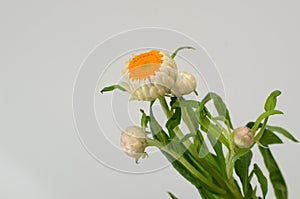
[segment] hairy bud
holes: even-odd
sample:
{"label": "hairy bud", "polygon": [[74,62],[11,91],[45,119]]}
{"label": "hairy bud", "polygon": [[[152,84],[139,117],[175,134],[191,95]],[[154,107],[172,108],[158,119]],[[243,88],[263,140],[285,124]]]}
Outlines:
{"label": "hairy bud", "polygon": [[128,155],[132,157],[137,158],[141,157],[146,152],[144,151],[147,145],[146,142],[146,135],[143,129],[137,126],[129,126],[121,135],[121,140],[120,138],[121,146],[122,150]]}
{"label": "hairy bud", "polygon": [[245,126],[241,127],[240,127],[234,130],[233,135],[234,144],[238,147],[241,148],[248,148],[252,145],[254,141],[254,137],[253,134],[249,128]]}
{"label": "hairy bud", "polygon": [[194,76],[190,73],[186,72],[179,72],[176,80],[174,88],[172,89],[174,94],[179,97],[183,95],[189,94],[194,91],[195,91],[196,87],[196,80]]}

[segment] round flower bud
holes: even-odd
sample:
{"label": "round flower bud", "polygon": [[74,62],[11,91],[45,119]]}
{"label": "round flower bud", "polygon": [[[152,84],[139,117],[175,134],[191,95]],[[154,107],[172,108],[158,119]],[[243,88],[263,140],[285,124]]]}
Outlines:
{"label": "round flower bud", "polygon": [[120,144],[122,149],[125,153],[131,157],[137,158],[141,157],[145,153],[144,151],[147,145],[146,142],[146,135],[145,131],[141,128],[137,126],[129,126],[121,135]]}
{"label": "round flower bud", "polygon": [[248,148],[253,144],[254,140],[254,138],[253,134],[249,128],[245,126],[241,127],[240,127],[234,130],[233,135],[233,140],[235,145],[239,148]]}
{"label": "round flower bud", "polygon": [[194,91],[195,91],[196,87],[196,80],[194,76],[190,73],[186,72],[179,72],[176,80],[174,88],[172,90],[174,94],[178,97],[188,94]]}

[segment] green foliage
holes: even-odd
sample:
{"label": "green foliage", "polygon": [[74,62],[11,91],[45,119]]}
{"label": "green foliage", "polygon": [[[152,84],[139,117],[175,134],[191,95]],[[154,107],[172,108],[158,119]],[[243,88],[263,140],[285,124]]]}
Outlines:
{"label": "green foliage", "polygon": [[118,89],[122,91],[126,91],[124,88],[119,85],[110,85],[112,86],[104,87],[100,92],[102,93],[112,91],[116,89]]}
{"label": "green foliage", "polygon": [[263,173],[262,171],[257,164],[254,164],[254,167],[250,175],[251,177],[253,174],[254,173],[255,174],[258,180],[258,181],[260,184],[261,189],[263,194],[263,198],[265,198],[268,190],[268,183],[267,179]]}
{"label": "green foliage", "polygon": [[250,151],[238,159],[235,164],[235,171],[238,176],[239,177],[243,187],[244,198],[247,199],[251,199],[253,189],[250,182],[251,180],[251,178],[249,176],[249,167],[251,163],[252,156],[253,156],[251,151]]}
{"label": "green foliage", "polygon": [[[228,164],[232,164],[237,175],[241,181],[243,193],[245,199],[260,198],[257,194],[257,186],[252,186],[252,179],[255,174],[262,191],[262,198],[266,198],[268,190],[268,181],[259,166],[255,163],[252,171],[249,170],[253,154],[249,148],[232,151],[232,159],[226,159],[224,155],[223,146],[225,146],[229,151],[232,150],[230,137],[226,137],[233,129],[231,119],[227,108],[221,97],[214,93],[209,93],[204,97],[202,101],[188,100],[182,98],[170,97],[171,115],[165,125],[168,131],[169,135],[164,132],[155,119],[151,108],[153,103],[151,103],[150,112],[150,118],[143,116],[144,125],[149,121],[152,132],[156,132],[154,137],[166,145],[169,143],[169,146],[177,151],[183,152],[182,156],[209,179],[216,184],[224,183],[223,187],[229,195],[234,193],[238,195],[240,193],[237,182],[233,179],[233,184],[229,181],[226,171],[228,171]],[[275,134],[280,134],[293,141],[298,143],[298,140],[282,127],[267,125],[268,118],[273,115],[282,114],[280,110],[275,110],[277,98],[281,93],[280,91],[275,91],[270,94],[265,103],[265,112],[258,117],[255,122],[249,122],[247,126],[252,129],[253,134],[259,130],[255,138],[259,145],[259,149],[263,157],[266,167],[269,172],[269,177],[275,191],[277,199],[283,199],[287,198],[287,188],[281,172],[269,148],[269,145],[283,143],[281,139]],[[197,187],[202,198],[219,198],[213,190],[200,180],[196,178],[192,173],[179,162],[165,154],[167,158],[171,161],[175,169],[180,173],[188,180]],[[178,139],[176,130],[181,123],[181,119],[185,122],[188,127],[190,132]],[[212,101],[217,111],[218,115],[213,117],[205,105],[210,101]],[[210,153],[201,131],[206,133],[210,143],[213,147],[215,154]],[[189,148],[185,148],[184,143],[188,141],[191,144]],[[233,198],[233,196],[227,196],[223,195],[224,198]],[[198,155],[195,157],[192,151],[196,151]],[[219,123],[222,122],[227,128],[227,130]],[[171,194],[171,198],[177,198]]]}
{"label": "green foliage", "polygon": [[176,109],[175,107],[175,111],[174,113],[171,117],[167,122],[166,124],[166,128],[168,129],[170,136],[170,137],[172,140],[175,136],[174,128],[178,126],[180,124],[181,120],[181,110],[178,106]]}
{"label": "green foliage", "polygon": [[[232,132],[234,130],[228,109],[220,96],[213,92],[207,94],[202,101],[191,100],[187,100],[182,97],[178,98],[170,94],[165,96],[169,98],[169,103],[166,102],[165,98],[158,98],[167,117],[167,121],[164,125],[160,125],[154,115],[152,107],[155,101],[151,101],[148,116],[142,108],[141,126],[143,129],[150,128],[153,139],[149,139],[151,146],[157,146],[172,165],[183,177],[196,187],[202,198],[207,198],[216,199],[220,198],[231,199],[257,199],[261,198],[265,199],[268,192],[268,180],[259,166],[254,162],[252,171],[250,170],[253,154],[251,150],[254,145],[248,148],[241,149],[234,145]],[[264,105],[264,112],[258,116],[255,122],[249,122],[247,125],[255,136],[255,140],[264,161],[264,164],[269,173],[268,177],[274,189],[277,199],[288,199],[288,194],[287,185],[280,169],[271,151],[270,146],[283,143],[279,135],[283,136],[294,142],[299,142],[290,132],[281,127],[268,125],[268,120],[270,116],[284,113],[280,110],[276,110],[277,98],[282,93],[276,89],[268,96]],[[111,91],[118,89],[125,91],[125,89],[118,85],[112,85],[102,89],[100,93]],[[212,115],[206,106],[208,102],[212,102],[217,112],[217,115]],[[171,55],[173,59],[181,49],[194,49],[188,46],[179,48]],[[182,133],[180,128],[183,122],[188,128],[188,132]],[[253,176],[257,177],[258,186],[253,185]],[[173,194],[168,192],[169,196],[173,199],[179,199]],[[257,188],[261,189],[262,196],[257,196]],[[234,180],[233,171],[239,178]],[[212,145],[213,151],[209,150],[208,144]],[[238,179],[240,180],[241,188],[237,182]]]}
{"label": "green foliage", "polygon": [[281,91],[276,90],[272,92],[268,97],[265,103],[264,109],[266,110],[264,111],[270,111],[275,109],[277,102],[277,98],[281,93]]}
{"label": "green foliage", "polygon": [[171,54],[171,58],[173,58],[174,59],[179,51],[186,49],[190,49],[195,50],[195,48],[190,46],[182,46],[184,47],[180,47]]}
{"label": "green foliage", "polygon": [[275,126],[271,126],[267,125],[267,128],[272,131],[277,133],[281,134],[292,141],[297,142],[299,141],[290,133],[285,129],[281,127]]}
{"label": "green foliage", "polygon": [[265,129],[263,134],[260,140],[259,139],[260,143],[264,146],[267,146],[273,144],[281,144],[283,143],[281,139],[275,134],[271,131],[267,129]]}
{"label": "green foliage", "polygon": [[178,198],[173,194],[170,192],[168,192],[168,193],[171,198],[172,199],[180,199]]}
{"label": "green foliage", "polygon": [[150,116],[147,116],[144,111],[145,110],[140,109],[141,113],[142,113],[141,122],[141,127],[144,128],[148,127],[148,124],[150,120]]}
{"label": "green foliage", "polygon": [[223,116],[225,119],[225,123],[231,127],[229,128],[233,128],[233,127],[229,113],[229,112],[225,104],[220,96],[215,93],[211,92],[207,94],[202,101],[203,105],[204,105],[211,100],[213,100],[214,105],[219,115],[219,116]]}
{"label": "green foliage", "polygon": [[265,164],[269,172],[269,177],[274,189],[276,197],[279,199],[287,199],[288,197],[287,185],[277,163],[272,154],[270,149],[262,148],[264,147],[259,147],[259,149],[263,157],[264,161]]}

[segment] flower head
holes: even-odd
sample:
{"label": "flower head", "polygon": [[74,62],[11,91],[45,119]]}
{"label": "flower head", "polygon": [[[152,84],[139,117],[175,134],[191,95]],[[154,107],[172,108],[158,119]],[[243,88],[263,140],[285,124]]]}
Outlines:
{"label": "flower head", "polygon": [[134,56],[128,63],[123,75],[127,78],[127,82],[122,82],[120,85],[128,91],[131,95],[131,100],[136,100],[151,101],[155,99],[164,95],[165,93],[170,92],[170,89],[174,86],[177,76],[177,67],[175,62],[170,56],[167,52],[162,51],[158,50],[153,50]]}
{"label": "flower head", "polygon": [[254,141],[254,137],[253,134],[249,128],[245,126],[241,127],[240,127],[234,130],[233,135],[234,140],[233,140],[235,145],[240,148],[248,148],[252,145]]}
{"label": "flower head", "polygon": [[120,144],[123,151],[128,155],[137,159],[141,157],[145,154],[145,151],[144,151],[147,145],[146,140],[146,135],[145,131],[141,128],[137,126],[129,126],[121,135]]}

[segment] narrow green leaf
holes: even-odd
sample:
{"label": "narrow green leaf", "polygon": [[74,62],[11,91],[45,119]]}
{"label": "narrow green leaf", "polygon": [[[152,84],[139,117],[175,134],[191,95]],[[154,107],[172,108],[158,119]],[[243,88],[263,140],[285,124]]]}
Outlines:
{"label": "narrow green leaf", "polygon": [[203,188],[202,188],[198,189],[198,190],[202,198],[203,199],[220,199],[220,197],[213,194],[209,192],[205,189]]}
{"label": "narrow green leaf", "polygon": [[237,175],[238,175],[243,186],[244,197],[248,199],[248,198],[250,199],[253,190],[249,179],[249,167],[251,163],[252,156],[252,152],[250,151],[238,159],[237,160],[235,164],[235,171]]}
{"label": "narrow green leaf", "polygon": [[195,103],[195,101],[189,100],[187,100],[181,99],[179,103],[180,103],[181,110],[182,114],[182,118],[187,125],[190,131],[190,133],[196,133],[199,127],[199,126],[195,111],[193,108],[193,106],[197,106],[199,103],[200,102]]}
{"label": "narrow green leaf", "polygon": [[226,139],[222,133],[222,130],[219,128],[209,120],[208,115],[210,115],[210,114],[203,104],[201,103],[198,109],[197,108],[198,121],[200,125],[202,130],[208,134],[210,134],[214,136],[215,138],[219,139],[219,141],[223,144],[228,148],[229,148],[229,144],[227,139]]}
{"label": "narrow green leaf", "polygon": [[230,128],[234,128],[233,127],[229,113],[229,112],[225,104],[220,96],[215,93],[211,92],[210,92],[203,98],[202,102],[204,105],[211,100],[213,100],[214,105],[219,115],[220,116],[224,116],[227,121]]}
{"label": "narrow green leaf", "polygon": [[[252,129],[253,125],[254,127],[255,122],[251,121],[252,122],[249,122],[245,125],[249,128]],[[259,124],[258,128],[261,128],[262,126],[262,124]]]}
{"label": "narrow green leaf", "polygon": [[279,133],[283,135],[287,138],[295,142],[298,142],[298,140],[290,133],[285,129],[281,127],[275,126],[271,126],[267,125],[267,128],[272,131]]}
{"label": "narrow green leaf", "polygon": [[[195,148],[196,148],[198,154],[199,154],[201,149],[204,153],[204,154],[208,154],[208,152],[209,152],[207,147],[205,143],[204,144],[204,139],[202,134],[199,129],[198,131],[197,129],[197,134],[195,135],[193,139]],[[200,157],[202,157],[201,155]]]}
{"label": "narrow green leaf", "polygon": [[[162,152],[169,162],[171,162],[173,167],[187,180],[197,187],[201,187],[204,185],[203,184],[199,179],[195,178],[193,174],[187,169],[176,159],[175,159],[167,153],[163,151]],[[150,103],[150,123],[149,121],[151,131],[154,138],[166,146],[169,144],[169,139],[167,135],[157,121],[154,116],[152,108],[154,101]]]}
{"label": "narrow green leaf", "polygon": [[263,198],[265,198],[268,190],[268,183],[267,179],[264,175],[262,171],[257,164],[254,164],[254,168],[253,171],[255,174],[258,180],[258,181],[260,184],[261,189],[263,194]]}
{"label": "narrow green leaf", "polygon": [[178,198],[173,194],[170,192],[168,192],[169,196],[173,199],[180,199]]}
{"label": "narrow green leaf", "polygon": [[154,101],[150,103],[150,127],[153,137],[158,140],[165,145],[169,143],[169,139],[168,135],[164,132],[162,128],[157,121],[154,116],[153,112],[152,107],[154,103]]}
{"label": "narrow green leaf", "polygon": [[194,133],[188,133],[190,134],[186,134],[180,141],[182,143],[183,143],[189,139],[197,135]]}
{"label": "narrow green leaf", "polygon": [[270,149],[266,149],[261,147],[259,147],[259,149],[263,157],[264,161],[265,164],[269,172],[269,177],[274,189],[276,197],[279,199],[287,199],[288,197],[288,192],[286,183],[282,174],[277,163],[272,154]]}
{"label": "narrow green leaf", "polygon": [[253,133],[255,133],[257,129],[258,129],[261,124],[262,120],[264,120],[264,119],[269,117],[269,116],[278,114],[282,114],[284,113],[278,110],[269,110],[271,111],[267,111],[261,114],[257,119],[251,130],[252,130]]}
{"label": "narrow green leaf", "polygon": [[272,92],[268,97],[265,103],[264,109],[266,110],[264,111],[270,111],[275,109],[277,102],[277,98],[281,93],[281,91],[277,90],[276,90]]}
{"label": "narrow green leaf", "polygon": [[281,144],[283,143],[281,139],[271,131],[267,129],[265,129],[263,134],[262,135],[262,136],[259,141],[263,146],[267,146],[273,144]]}
{"label": "narrow green leaf", "polygon": [[182,46],[184,47],[180,47],[174,51],[171,55],[171,59],[172,57],[174,59],[179,51],[183,50],[184,49],[190,49],[195,50],[195,48],[190,46]]}
{"label": "narrow green leaf", "polygon": [[119,85],[110,85],[112,86],[104,87],[100,92],[102,93],[112,91],[116,89],[123,90],[121,91],[126,91],[124,88]]}
{"label": "narrow green leaf", "polygon": [[221,175],[225,178],[227,178],[226,170],[225,157],[223,152],[222,143],[220,141],[210,134],[208,134],[208,137],[210,142],[213,147],[214,150],[216,154],[215,159],[218,165],[218,167],[216,167],[219,171]]}
{"label": "narrow green leaf", "polygon": [[171,110],[172,109],[176,109],[174,108],[179,107],[179,103],[177,99],[179,98],[176,97],[171,97],[170,100],[171,98],[170,103]]}
{"label": "narrow green leaf", "polygon": [[180,108],[176,108],[174,113],[171,118],[167,121],[166,125],[167,129],[171,129],[172,130],[180,124],[181,120],[181,110]]}
{"label": "narrow green leaf", "polygon": [[258,197],[256,195],[257,190],[257,186],[255,186],[253,190],[251,195],[251,199],[258,199]]}
{"label": "narrow green leaf", "polygon": [[141,126],[142,128],[146,128],[148,125],[149,120],[150,122],[150,117],[145,114],[144,110],[140,109],[141,113],[142,113],[141,122]]}

